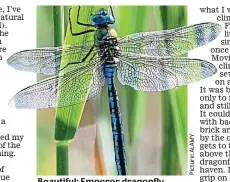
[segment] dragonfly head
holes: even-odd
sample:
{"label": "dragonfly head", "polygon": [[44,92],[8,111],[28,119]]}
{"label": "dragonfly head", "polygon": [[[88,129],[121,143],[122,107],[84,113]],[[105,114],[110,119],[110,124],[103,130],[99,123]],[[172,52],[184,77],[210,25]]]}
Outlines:
{"label": "dragonfly head", "polygon": [[110,24],[114,24],[114,20],[113,16],[109,14],[107,10],[103,8],[100,9],[93,15],[92,20],[92,25],[98,26],[103,25]]}

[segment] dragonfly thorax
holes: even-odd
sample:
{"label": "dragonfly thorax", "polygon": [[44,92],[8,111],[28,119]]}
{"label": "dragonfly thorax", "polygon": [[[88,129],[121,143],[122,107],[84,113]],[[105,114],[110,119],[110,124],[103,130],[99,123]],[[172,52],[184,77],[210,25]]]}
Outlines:
{"label": "dragonfly thorax", "polygon": [[120,49],[118,45],[117,34],[115,29],[110,27],[108,28],[102,28],[97,30],[95,34],[95,44],[98,50],[99,56],[102,57],[100,58],[106,62],[104,63],[113,64],[117,64],[119,61],[119,57],[121,54]]}

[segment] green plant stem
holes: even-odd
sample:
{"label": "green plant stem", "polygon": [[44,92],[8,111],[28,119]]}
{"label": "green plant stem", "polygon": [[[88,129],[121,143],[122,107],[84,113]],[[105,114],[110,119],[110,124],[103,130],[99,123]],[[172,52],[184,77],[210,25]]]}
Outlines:
{"label": "green plant stem", "polygon": [[54,45],[55,47],[60,46],[63,44],[63,36],[62,38],[63,33],[61,32],[63,32],[62,27],[62,8],[59,6],[53,6],[53,15],[54,31]]}
{"label": "green plant stem", "polygon": [[57,169],[57,175],[68,175],[68,148],[69,144],[64,142],[57,142],[56,145],[56,156],[57,166],[56,171]]}
{"label": "green plant stem", "polygon": [[[57,175],[68,175],[68,143],[65,141],[60,141],[56,143],[56,171]],[[62,7],[58,6],[53,6],[53,14],[54,32],[54,45],[55,47],[60,46],[63,44],[63,39],[62,34],[63,36],[62,23]]]}

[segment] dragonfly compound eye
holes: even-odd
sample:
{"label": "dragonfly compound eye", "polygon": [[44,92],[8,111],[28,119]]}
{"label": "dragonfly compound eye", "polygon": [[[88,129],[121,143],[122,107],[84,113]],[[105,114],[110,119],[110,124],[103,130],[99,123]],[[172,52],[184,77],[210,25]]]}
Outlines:
{"label": "dragonfly compound eye", "polygon": [[95,13],[98,14],[103,15],[107,15],[108,13],[106,9],[102,8],[100,9]]}
{"label": "dragonfly compound eye", "polygon": [[106,23],[106,17],[101,15],[94,15],[92,19],[92,25],[101,25]]}
{"label": "dragonfly compound eye", "polygon": [[103,9],[98,10],[95,14],[92,19],[92,24],[95,25],[111,24],[114,24],[114,20],[113,16],[110,15],[106,9],[102,8]]}
{"label": "dragonfly compound eye", "polygon": [[114,24],[115,22],[113,17],[109,14],[108,14],[104,17],[106,17],[106,22],[109,24]]}

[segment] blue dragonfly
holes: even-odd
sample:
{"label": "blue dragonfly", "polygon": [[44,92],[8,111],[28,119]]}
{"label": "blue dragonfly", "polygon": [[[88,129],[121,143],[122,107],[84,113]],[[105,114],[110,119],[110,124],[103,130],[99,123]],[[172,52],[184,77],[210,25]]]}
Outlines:
{"label": "blue dragonfly", "polygon": [[[127,175],[127,166],[124,142],[123,126],[117,93],[114,82],[115,74],[122,85],[128,85],[139,91],[163,91],[204,79],[215,74],[217,70],[212,63],[202,60],[183,57],[178,58],[174,57],[186,53],[190,50],[204,45],[212,41],[218,36],[221,31],[221,27],[219,24],[210,22],[181,27],[175,29],[158,31],[137,33],[118,38],[116,31],[112,26],[115,22],[113,10],[110,5],[110,11],[103,8],[99,9],[92,17],[90,24],[79,21],[80,9],[79,5],[77,16],[77,24],[88,27],[84,32],[73,32],[71,19],[69,15],[70,29],[72,36],[77,36],[90,33],[94,33],[94,40],[79,44],[57,47],[41,48],[21,51],[12,55],[8,60],[8,64],[14,68],[19,70],[40,73],[54,76],[43,80],[20,91],[10,100],[9,105],[20,109],[25,108],[39,109],[43,108],[64,107],[83,102],[99,94],[105,83],[107,84],[109,101],[109,105],[111,117],[115,157],[118,175]],[[78,59],[63,66],[61,64],[61,58],[76,55]],[[84,84],[89,82],[91,84]]]}

